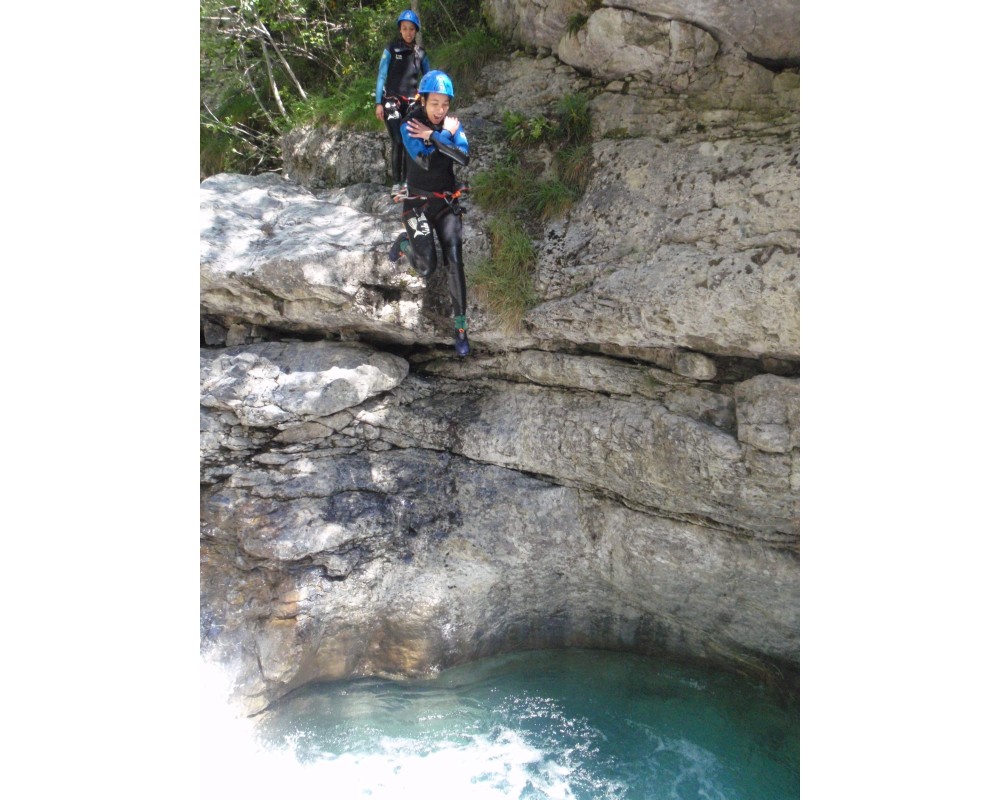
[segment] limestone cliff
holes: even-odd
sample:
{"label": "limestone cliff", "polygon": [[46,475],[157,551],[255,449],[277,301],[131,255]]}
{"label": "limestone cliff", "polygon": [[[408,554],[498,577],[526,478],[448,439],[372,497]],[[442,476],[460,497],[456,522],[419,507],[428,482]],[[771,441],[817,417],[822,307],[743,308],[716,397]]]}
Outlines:
{"label": "limestone cliff", "polygon": [[[205,656],[226,663],[250,712],[308,681],[366,674],[417,674],[510,649],[557,646],[610,647],[702,659],[753,670],[795,670],[798,660],[799,286],[797,5],[775,0],[741,6],[739,14],[715,0],[594,4],[576,0],[490,0],[492,21],[529,48],[490,65],[456,110],[470,135],[474,158],[464,178],[492,164],[501,149],[496,134],[504,110],[543,113],[570,91],[587,95],[593,119],[592,177],[578,203],[538,234],[537,303],[516,332],[505,330],[471,294],[471,359],[453,358],[444,276],[424,280],[389,262],[385,254],[399,227],[399,210],[386,196],[383,143],[341,131],[297,130],[285,137],[286,176],[219,175],[202,182],[202,639]],[[470,272],[489,252],[484,215],[472,199],[465,221],[465,261]]]}

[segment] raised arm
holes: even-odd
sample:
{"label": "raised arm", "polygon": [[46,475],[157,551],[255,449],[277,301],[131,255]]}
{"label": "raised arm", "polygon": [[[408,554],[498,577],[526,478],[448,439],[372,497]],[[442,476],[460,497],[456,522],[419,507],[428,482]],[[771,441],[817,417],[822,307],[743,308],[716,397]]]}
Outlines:
{"label": "raised arm", "polygon": [[[468,142],[460,122],[455,117],[448,117],[446,121],[446,129],[438,132],[416,120],[408,120],[407,124],[401,128],[403,143],[410,155],[421,167],[426,169],[430,155],[436,150],[449,157],[462,166],[468,165],[469,159],[469,149]],[[447,127],[452,127],[454,131],[449,131]]]}
{"label": "raised arm", "polygon": [[429,141],[442,153],[451,158],[463,167],[469,163],[469,145],[462,126],[459,122],[454,133],[444,130],[432,134]]}

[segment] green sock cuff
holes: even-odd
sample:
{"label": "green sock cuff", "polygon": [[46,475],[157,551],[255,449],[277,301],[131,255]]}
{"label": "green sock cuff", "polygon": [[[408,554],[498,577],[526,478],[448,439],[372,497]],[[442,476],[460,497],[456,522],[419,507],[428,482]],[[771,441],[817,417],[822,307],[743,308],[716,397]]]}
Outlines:
{"label": "green sock cuff", "polygon": [[466,316],[457,316],[454,318],[455,322],[455,329],[467,329],[467,325]]}

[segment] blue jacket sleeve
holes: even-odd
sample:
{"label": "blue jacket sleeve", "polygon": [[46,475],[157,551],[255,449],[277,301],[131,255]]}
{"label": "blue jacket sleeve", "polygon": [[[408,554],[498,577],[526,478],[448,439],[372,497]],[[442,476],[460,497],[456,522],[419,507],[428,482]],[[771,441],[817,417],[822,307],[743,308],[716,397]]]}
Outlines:
{"label": "blue jacket sleeve", "polygon": [[377,105],[383,103],[383,94],[385,82],[387,78],[390,55],[389,50],[384,50],[380,61],[376,88],[375,93],[375,101]]}
{"label": "blue jacket sleeve", "polygon": [[417,163],[426,168],[427,159],[434,150],[433,146],[425,145],[422,139],[413,137],[408,133],[407,126],[404,124],[400,126],[400,131],[403,144],[409,154]]}
{"label": "blue jacket sleeve", "polygon": [[424,75],[431,71],[429,57],[425,54],[421,62],[421,74]]}
{"label": "blue jacket sleeve", "polygon": [[451,158],[464,167],[469,162],[469,148],[467,138],[460,122],[458,129],[452,134],[444,130],[432,133],[429,141],[426,145],[422,139],[413,137],[408,133],[406,125],[402,125],[400,129],[403,143],[410,155],[417,163],[426,168],[429,157],[436,150]]}

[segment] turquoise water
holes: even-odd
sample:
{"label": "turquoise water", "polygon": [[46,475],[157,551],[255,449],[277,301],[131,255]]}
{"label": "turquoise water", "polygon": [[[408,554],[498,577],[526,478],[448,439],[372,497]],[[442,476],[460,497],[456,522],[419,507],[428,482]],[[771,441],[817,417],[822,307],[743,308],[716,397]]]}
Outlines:
{"label": "turquoise water", "polygon": [[781,800],[799,797],[799,710],[759,685],[732,675],[667,664],[651,658],[600,651],[565,650],[512,654],[446,670],[433,679],[411,682],[364,680],[313,685],[288,696],[261,721],[257,733],[267,748],[292,752],[300,765],[324,765],[324,785],[336,785],[336,798],[378,798],[431,797],[461,800],[488,798],[604,800]]}

